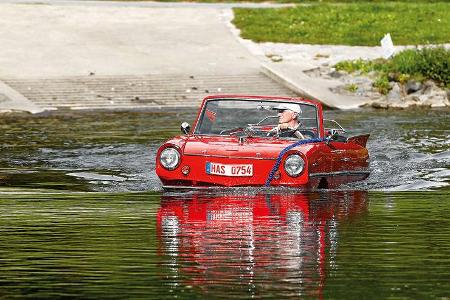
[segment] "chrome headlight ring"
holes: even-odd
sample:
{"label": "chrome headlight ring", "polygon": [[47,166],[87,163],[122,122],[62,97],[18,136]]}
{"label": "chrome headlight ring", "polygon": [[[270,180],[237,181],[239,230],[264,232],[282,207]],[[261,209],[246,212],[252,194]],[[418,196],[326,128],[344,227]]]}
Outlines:
{"label": "chrome headlight ring", "polygon": [[288,175],[292,177],[296,177],[300,175],[304,169],[305,166],[305,162],[303,158],[298,154],[291,154],[285,159],[284,164],[284,169]]}
{"label": "chrome headlight ring", "polygon": [[179,165],[181,160],[181,156],[179,151],[175,148],[171,147],[168,147],[161,151],[159,158],[160,163],[164,168],[168,170],[172,170],[176,169]]}

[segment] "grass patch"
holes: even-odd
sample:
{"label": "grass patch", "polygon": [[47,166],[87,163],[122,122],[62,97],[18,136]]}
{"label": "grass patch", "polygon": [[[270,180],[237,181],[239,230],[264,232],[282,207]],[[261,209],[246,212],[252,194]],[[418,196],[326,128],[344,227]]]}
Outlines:
{"label": "grass patch", "polygon": [[346,90],[351,92],[354,93],[358,90],[358,85],[354,84],[348,84],[350,85],[346,85],[345,88]]}
{"label": "grass patch", "polygon": [[233,22],[241,31],[241,37],[258,42],[276,42],[310,44],[323,44],[375,46],[379,44],[381,39],[386,33],[390,33],[395,45],[437,44],[450,42],[450,3],[441,2],[437,3],[381,3],[358,2],[354,3],[328,4],[312,4],[308,6],[301,6],[285,8],[254,9],[248,8],[234,8],[235,17]]}
{"label": "grass patch", "polygon": [[[376,3],[397,2],[402,2],[409,3],[412,1],[410,0],[308,0],[304,1],[300,0],[293,0],[290,2],[295,3],[302,3],[306,2],[311,3],[315,3],[319,2],[324,3],[349,3],[364,2],[368,3],[369,2]],[[432,3],[441,2],[449,2],[450,0],[415,0],[414,2]]]}
{"label": "grass patch", "polygon": [[389,60],[379,59],[370,61],[361,59],[350,61],[343,61],[335,65],[336,70],[342,70],[352,74],[357,71],[363,74],[375,71],[379,74],[373,85],[384,95],[390,90],[389,79],[403,84],[411,79],[418,81],[432,80],[442,87],[450,88],[450,50],[443,47],[428,47],[420,49],[408,49],[398,53]]}
{"label": "grass patch", "polygon": [[[269,2],[278,3],[292,3],[296,4],[315,3],[344,3],[367,2],[379,3],[382,2],[403,2],[407,3],[412,0],[273,0]],[[204,3],[257,3],[265,3],[269,1],[265,0],[186,0],[156,0],[158,2],[181,2]],[[129,2],[151,2],[155,0],[99,0],[102,1],[106,1]],[[415,0],[415,2],[431,3],[442,2],[450,2],[450,0]]]}

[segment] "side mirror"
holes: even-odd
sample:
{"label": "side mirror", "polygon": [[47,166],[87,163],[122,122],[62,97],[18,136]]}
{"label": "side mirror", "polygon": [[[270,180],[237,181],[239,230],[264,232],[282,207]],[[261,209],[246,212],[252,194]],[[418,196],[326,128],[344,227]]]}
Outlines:
{"label": "side mirror", "polygon": [[184,122],[181,125],[181,131],[185,134],[189,134],[191,128],[189,124],[190,123]]}

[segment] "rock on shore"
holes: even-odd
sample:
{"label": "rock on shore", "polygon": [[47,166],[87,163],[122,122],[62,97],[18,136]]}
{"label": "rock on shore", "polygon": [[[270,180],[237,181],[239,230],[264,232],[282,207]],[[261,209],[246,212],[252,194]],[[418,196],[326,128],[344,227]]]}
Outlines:
{"label": "rock on shore", "polygon": [[423,82],[413,80],[409,80],[403,84],[393,81],[389,81],[389,89],[386,94],[381,93],[379,89],[374,86],[377,74],[373,72],[367,74],[355,73],[350,74],[344,71],[338,71],[327,65],[304,71],[308,76],[329,79],[339,80],[343,84],[331,89],[334,93],[346,96],[357,96],[365,98],[366,102],[365,106],[376,108],[404,108],[417,106],[428,107],[450,107],[450,90],[437,86],[434,82],[430,80]]}

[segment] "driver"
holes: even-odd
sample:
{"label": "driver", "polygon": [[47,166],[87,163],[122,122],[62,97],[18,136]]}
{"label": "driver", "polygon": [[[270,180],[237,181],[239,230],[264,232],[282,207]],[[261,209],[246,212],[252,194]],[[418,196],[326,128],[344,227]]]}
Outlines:
{"label": "driver", "polygon": [[292,137],[302,139],[306,138],[298,130],[300,124],[298,121],[298,115],[302,112],[300,106],[300,105],[292,103],[281,103],[272,109],[278,110],[279,123],[276,128],[278,131],[278,136],[283,137]]}

